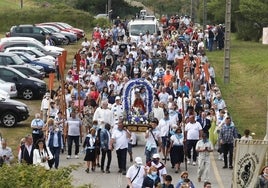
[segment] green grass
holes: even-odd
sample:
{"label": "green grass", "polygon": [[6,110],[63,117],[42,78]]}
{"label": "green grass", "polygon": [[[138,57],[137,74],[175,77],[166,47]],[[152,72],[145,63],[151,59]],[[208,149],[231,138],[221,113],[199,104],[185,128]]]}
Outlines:
{"label": "green grass", "polygon": [[253,138],[263,139],[265,135],[266,131],[267,94],[268,92],[267,82],[268,74],[268,52],[267,54],[268,47],[267,45],[263,45],[259,43],[238,41],[232,38],[231,47],[230,74],[230,84],[224,84],[223,76],[224,60],[224,51],[207,52],[209,60],[216,70],[217,82],[220,87],[229,110],[230,111],[234,121],[240,132],[242,135],[244,129],[249,129],[257,135]]}
{"label": "green grass", "polygon": [[[21,0],[1,0],[0,3],[0,10],[13,9],[20,9],[21,7]],[[34,2],[30,0],[23,0],[23,6],[24,8],[29,7],[30,7],[34,6]]]}

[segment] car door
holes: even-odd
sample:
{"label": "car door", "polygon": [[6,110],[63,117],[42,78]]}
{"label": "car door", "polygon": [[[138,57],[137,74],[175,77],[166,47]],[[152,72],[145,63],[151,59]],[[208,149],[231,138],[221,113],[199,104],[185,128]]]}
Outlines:
{"label": "car door", "polygon": [[22,38],[23,37],[34,37],[32,36],[33,34],[33,30],[31,26],[22,26],[20,30]]}
{"label": "car door", "polygon": [[10,65],[15,65],[15,63],[11,57],[7,56],[0,56],[0,65],[5,65],[3,66]]}
{"label": "car door", "polygon": [[32,37],[39,41],[43,43],[44,44],[45,44],[46,34],[42,28],[37,27],[33,27],[33,36],[35,37]]}
{"label": "car door", "polygon": [[18,91],[19,91],[23,88],[22,83],[22,82],[24,79],[11,70],[4,68],[0,68],[0,78],[5,81],[8,82],[16,83],[15,84]]}

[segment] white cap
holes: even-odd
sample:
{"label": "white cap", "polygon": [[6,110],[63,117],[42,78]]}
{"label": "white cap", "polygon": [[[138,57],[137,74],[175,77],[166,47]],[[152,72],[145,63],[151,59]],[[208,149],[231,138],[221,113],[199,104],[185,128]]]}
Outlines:
{"label": "white cap", "polygon": [[142,159],[141,157],[136,157],[135,160],[136,163],[139,164],[143,164]]}
{"label": "white cap", "polygon": [[120,100],[121,99],[120,96],[116,96],[115,100]]}
{"label": "white cap", "polygon": [[50,93],[48,91],[46,94],[45,92],[45,97],[50,97]]}
{"label": "white cap", "polygon": [[160,158],[160,155],[157,153],[153,154],[153,157],[151,158]]}

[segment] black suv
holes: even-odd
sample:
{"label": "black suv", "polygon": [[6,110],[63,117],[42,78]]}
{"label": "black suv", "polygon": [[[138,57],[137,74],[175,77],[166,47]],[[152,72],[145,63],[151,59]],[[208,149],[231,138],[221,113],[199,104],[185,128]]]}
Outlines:
{"label": "black suv", "polygon": [[29,100],[36,98],[41,98],[45,94],[47,89],[46,87],[46,83],[42,80],[32,77],[27,76],[24,74],[11,67],[4,66],[0,66],[0,78],[5,81],[15,83],[18,92],[18,96],[24,99]]}
{"label": "black suv", "polygon": [[16,126],[18,122],[26,120],[29,116],[29,111],[27,105],[21,102],[14,100],[9,99],[5,99],[0,97],[0,107],[1,105],[0,112],[0,118],[1,124],[5,126],[6,127],[11,127]]}
{"label": "black suv", "polygon": [[67,44],[68,42],[67,38],[63,35],[60,33],[52,33],[46,29],[39,26],[31,25],[19,25],[15,26],[12,26],[9,33],[8,31],[6,34],[7,37],[30,37],[34,38],[39,41],[45,44],[46,36],[48,36],[49,35],[54,45],[60,45]]}

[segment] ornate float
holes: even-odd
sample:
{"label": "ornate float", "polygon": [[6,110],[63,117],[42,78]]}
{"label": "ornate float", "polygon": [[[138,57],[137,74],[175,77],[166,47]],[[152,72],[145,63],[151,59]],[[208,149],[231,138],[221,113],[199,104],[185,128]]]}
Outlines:
{"label": "ornate float", "polygon": [[124,86],[123,93],[123,105],[124,111],[123,116],[124,120],[123,122],[125,126],[127,126],[130,131],[135,132],[145,132],[148,128],[149,124],[149,120],[153,117],[153,102],[154,94],[153,87],[150,82],[149,82],[145,79],[133,79],[135,80],[131,80]]}

